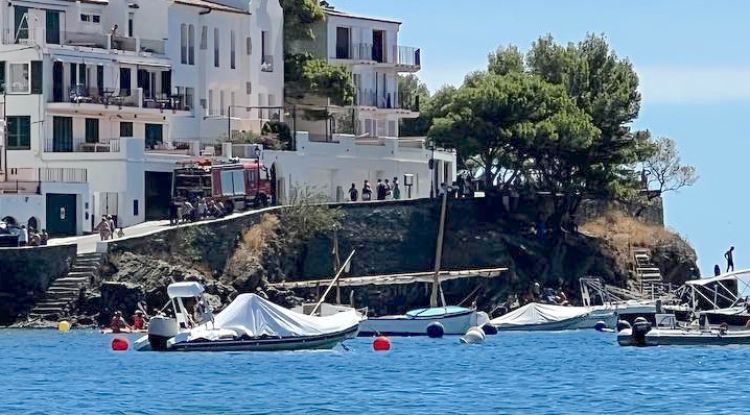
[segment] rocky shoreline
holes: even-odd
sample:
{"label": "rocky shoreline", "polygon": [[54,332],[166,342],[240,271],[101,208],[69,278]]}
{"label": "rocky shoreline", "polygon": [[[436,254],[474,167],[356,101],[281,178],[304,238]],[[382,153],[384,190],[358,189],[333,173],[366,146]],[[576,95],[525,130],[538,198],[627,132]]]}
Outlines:
{"label": "rocky shoreline", "polygon": [[[128,317],[138,309],[154,314],[167,303],[166,285],[179,281],[198,281],[206,287],[208,301],[218,310],[242,292],[254,292],[284,306],[292,306],[313,298],[316,293],[287,291],[271,287],[269,283],[330,277],[333,269],[332,232],[320,230],[301,236],[287,228],[297,225],[299,213],[280,207],[234,219],[171,229],[150,236],[119,240],[111,243],[99,272],[99,281],[82,291],[79,299],[61,317],[80,327],[97,327],[106,324],[114,311],[119,309]],[[446,297],[449,302],[457,303],[471,296],[481,310],[492,310],[504,302],[509,294],[526,292],[532,280],[551,287],[563,286],[575,298],[578,277],[599,276],[608,283],[623,286],[633,277],[629,264],[619,256],[608,240],[582,233],[565,234],[555,247],[537,233],[530,218],[538,216],[538,204],[529,201],[513,212],[505,211],[501,200],[475,199],[450,201],[442,268],[449,270],[507,267],[508,272],[490,281],[459,281],[446,284]],[[420,200],[403,202],[337,205],[322,208],[336,213],[339,224],[337,238],[341,252],[357,251],[351,269],[352,276],[426,271],[432,268],[438,208],[436,201]],[[430,294],[424,286],[359,287],[353,295],[357,306],[367,306],[379,314],[402,312],[409,308],[424,306]],[[650,247],[657,264],[667,278],[676,283],[697,276],[696,257],[691,247],[676,235],[669,242]],[[14,327],[50,327],[54,322],[21,320]],[[667,232],[661,225],[650,223],[643,227],[661,233]],[[342,298],[350,298],[346,291]]]}

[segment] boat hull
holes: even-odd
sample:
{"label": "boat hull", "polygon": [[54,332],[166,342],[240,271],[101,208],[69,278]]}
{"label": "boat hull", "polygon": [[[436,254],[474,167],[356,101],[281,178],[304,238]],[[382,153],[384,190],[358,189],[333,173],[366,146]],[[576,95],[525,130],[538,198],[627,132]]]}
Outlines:
{"label": "boat hull", "polygon": [[624,330],[618,333],[618,343],[622,346],[689,346],[693,345],[710,346],[743,345],[750,345],[750,330],[746,330],[728,331],[723,333],[717,329],[705,330],[670,329],[653,329],[646,333],[642,342],[637,342],[633,339],[631,330]]}
{"label": "boat hull", "polygon": [[168,342],[166,351],[172,351],[187,352],[192,351],[215,352],[242,351],[286,351],[332,349],[337,345],[348,339],[355,337],[359,328],[355,326],[344,331],[316,336],[311,336],[291,338],[275,338],[236,340],[218,340],[212,341],[204,340],[176,343],[172,344]]}
{"label": "boat hull", "polygon": [[444,330],[443,335],[464,335],[470,327],[477,326],[484,323],[483,319],[480,314],[473,310],[468,310],[463,312],[457,313],[446,314],[438,316],[412,316],[406,315],[369,318],[360,324],[359,336],[364,337],[369,337],[377,335],[394,336],[422,336],[427,335],[427,327],[434,323],[440,323]]}
{"label": "boat hull", "polygon": [[537,324],[517,325],[500,324],[495,326],[499,331],[561,331],[566,330],[589,329],[595,328],[596,324],[601,321],[605,323],[608,327],[615,327],[617,320],[617,314],[613,312],[604,313],[594,312],[593,313],[568,319],[557,321]]}

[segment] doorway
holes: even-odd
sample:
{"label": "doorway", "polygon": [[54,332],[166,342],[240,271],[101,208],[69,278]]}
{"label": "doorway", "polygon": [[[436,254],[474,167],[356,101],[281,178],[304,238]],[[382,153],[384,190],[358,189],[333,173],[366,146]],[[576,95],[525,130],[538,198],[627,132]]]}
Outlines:
{"label": "doorway", "polygon": [[379,30],[373,30],[373,39],[372,60],[381,63],[385,62],[385,31]]}
{"label": "doorway", "polygon": [[50,235],[69,236],[76,235],[76,228],[77,224],[76,215],[76,194],[56,194],[48,193],[46,196],[46,208],[47,230]]}

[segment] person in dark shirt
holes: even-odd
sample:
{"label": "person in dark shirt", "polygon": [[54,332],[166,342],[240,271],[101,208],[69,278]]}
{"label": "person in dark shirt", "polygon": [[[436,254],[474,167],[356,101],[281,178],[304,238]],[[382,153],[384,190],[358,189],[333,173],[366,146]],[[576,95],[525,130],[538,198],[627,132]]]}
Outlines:
{"label": "person in dark shirt", "polygon": [[725,253],[725,258],[727,262],[727,268],[726,272],[733,271],[735,270],[734,265],[733,254],[735,247],[731,246],[729,250]]}
{"label": "person in dark shirt", "polygon": [[377,200],[385,200],[387,191],[385,184],[383,183],[381,179],[378,179],[377,182],[376,188],[376,192]]}
{"label": "person in dark shirt", "polygon": [[358,191],[355,184],[353,182],[349,191],[350,201],[355,202],[358,200]]}

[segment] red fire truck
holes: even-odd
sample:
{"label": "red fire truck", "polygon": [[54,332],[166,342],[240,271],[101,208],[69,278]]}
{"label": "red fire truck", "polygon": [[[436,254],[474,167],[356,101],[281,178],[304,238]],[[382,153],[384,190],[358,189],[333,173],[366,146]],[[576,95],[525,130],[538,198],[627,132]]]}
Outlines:
{"label": "red fire truck", "polygon": [[177,200],[191,200],[208,197],[216,201],[221,201],[227,211],[246,208],[250,206],[267,206],[270,202],[275,201],[272,181],[267,170],[259,160],[241,163],[212,165],[208,163],[196,162],[190,165],[175,169],[173,176],[173,186],[172,199]]}

